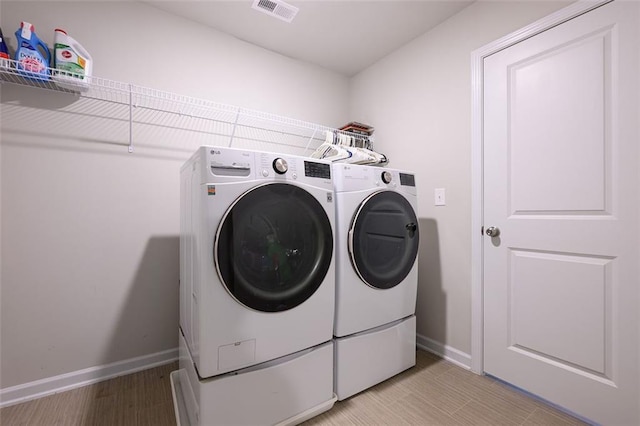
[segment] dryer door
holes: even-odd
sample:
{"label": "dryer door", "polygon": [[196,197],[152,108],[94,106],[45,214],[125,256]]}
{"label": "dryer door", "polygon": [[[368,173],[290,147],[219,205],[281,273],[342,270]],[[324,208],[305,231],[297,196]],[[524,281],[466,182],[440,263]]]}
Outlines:
{"label": "dryer door", "polygon": [[353,266],[360,277],[365,283],[375,288],[388,289],[396,286],[408,275],[414,265],[417,256],[419,240],[418,223],[415,211],[405,197],[393,191],[381,191],[373,194],[362,202],[354,216],[349,233],[349,252]]}
{"label": "dryer door", "polygon": [[264,185],[251,189],[238,198],[224,216],[214,242],[214,259],[219,276],[230,294],[240,303],[252,309],[267,312],[278,312],[294,308],[312,296],[324,280],[331,263],[333,250],[333,235],[330,221],[322,205],[308,192],[294,185],[279,183]]}

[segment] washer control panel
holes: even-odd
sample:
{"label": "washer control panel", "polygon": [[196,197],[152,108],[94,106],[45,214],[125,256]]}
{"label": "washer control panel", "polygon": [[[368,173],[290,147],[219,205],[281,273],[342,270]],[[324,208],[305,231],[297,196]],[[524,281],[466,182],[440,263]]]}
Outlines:
{"label": "washer control panel", "polygon": [[305,159],[304,163],[305,171],[305,176],[309,177],[313,177],[325,179],[331,179],[331,165],[324,163],[319,163],[311,161],[306,161]]}
{"label": "washer control panel", "polygon": [[225,147],[203,146],[198,151],[198,155],[193,155],[192,167],[202,164],[204,182],[211,183],[210,177],[215,177],[216,183],[235,182],[242,179],[275,179],[279,181],[291,181],[304,182],[324,188],[333,188],[331,163],[326,160],[320,160],[301,156],[246,150]]}

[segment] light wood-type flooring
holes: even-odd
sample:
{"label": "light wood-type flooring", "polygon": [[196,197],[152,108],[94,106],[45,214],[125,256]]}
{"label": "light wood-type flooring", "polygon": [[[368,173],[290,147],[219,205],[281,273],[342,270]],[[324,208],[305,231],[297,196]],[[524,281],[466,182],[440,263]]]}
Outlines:
{"label": "light wood-type flooring", "polygon": [[[584,423],[543,403],[528,397],[490,378],[476,375],[426,352],[418,350],[416,366],[368,390],[343,401],[337,402],[331,410],[308,421],[304,425],[577,425]],[[177,362],[167,365],[1,409],[0,414],[0,426],[28,425],[32,426],[67,425],[98,426],[127,425],[174,426],[175,422],[169,378],[169,373],[177,368]]]}

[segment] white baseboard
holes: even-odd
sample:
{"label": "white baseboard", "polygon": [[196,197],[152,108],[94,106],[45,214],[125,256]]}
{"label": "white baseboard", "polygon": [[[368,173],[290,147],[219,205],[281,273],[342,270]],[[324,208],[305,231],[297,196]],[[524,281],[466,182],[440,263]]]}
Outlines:
{"label": "white baseboard", "polygon": [[468,370],[471,370],[471,357],[470,355],[459,350],[426,337],[419,334],[417,334],[417,347],[419,348],[435,354],[452,363]]}
{"label": "white baseboard", "polygon": [[100,366],[92,367],[11,387],[0,389],[0,408],[20,403],[99,382],[116,377],[133,373],[173,362],[178,359],[178,348],[168,350]]}

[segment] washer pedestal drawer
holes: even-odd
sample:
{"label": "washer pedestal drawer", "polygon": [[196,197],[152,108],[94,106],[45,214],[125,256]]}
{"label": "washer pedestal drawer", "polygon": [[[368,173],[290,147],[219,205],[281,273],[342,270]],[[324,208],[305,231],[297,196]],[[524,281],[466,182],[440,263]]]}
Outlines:
{"label": "washer pedestal drawer", "polygon": [[180,334],[180,369],[171,373],[171,379],[177,425],[181,426],[240,425],[254,424],[273,425],[295,425],[330,409],[336,400],[333,390],[333,342],[328,342],[272,361],[204,380],[199,379],[182,334]]}

